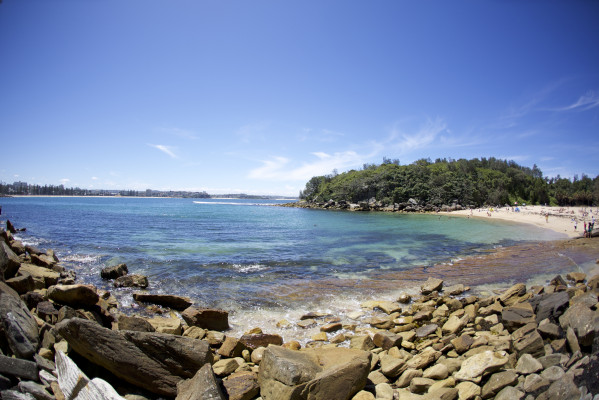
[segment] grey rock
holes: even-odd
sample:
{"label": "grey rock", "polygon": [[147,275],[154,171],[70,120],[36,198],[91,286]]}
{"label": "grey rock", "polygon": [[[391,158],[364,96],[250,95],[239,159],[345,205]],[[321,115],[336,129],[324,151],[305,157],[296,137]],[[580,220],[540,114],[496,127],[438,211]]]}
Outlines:
{"label": "grey rock", "polygon": [[502,322],[507,329],[511,332],[527,324],[535,321],[535,317],[534,312],[532,306],[528,303],[519,303],[512,306],[503,309],[501,315]]}
{"label": "grey rock", "polygon": [[44,386],[34,382],[28,381],[22,381],[18,383],[19,390],[23,393],[28,393],[32,395],[36,400],[55,400],[55,397],[49,393],[45,390]]}
{"label": "grey rock", "polygon": [[547,389],[551,383],[551,382],[541,376],[537,374],[529,374],[526,378],[522,387],[526,393],[538,393]]}
{"label": "grey rock", "polygon": [[556,292],[554,293],[541,295],[531,300],[535,308],[537,323],[547,318],[553,320],[557,320],[568,307],[570,298],[566,292]]}
{"label": "grey rock", "polygon": [[414,378],[423,376],[423,371],[418,369],[406,369],[397,380],[395,384],[398,388],[408,387],[410,383]]}
{"label": "grey rock", "polygon": [[139,302],[155,304],[173,309],[178,311],[182,311],[191,306],[194,303],[187,297],[178,296],[172,295],[152,294],[140,293],[133,293],[133,299]]}
{"label": "grey rock", "polygon": [[511,386],[517,384],[518,380],[518,376],[515,372],[511,371],[502,371],[494,374],[488,379],[487,383],[483,386],[481,395],[483,399],[491,398],[497,394],[501,390],[507,386]]}
{"label": "grey rock", "polygon": [[4,241],[0,241],[0,273],[3,279],[7,279],[11,278],[15,276],[20,266],[20,261],[18,257],[8,245]]}
{"label": "grey rock", "polygon": [[441,290],[443,286],[443,280],[436,278],[429,277],[425,283],[421,286],[421,293],[425,295],[431,294],[432,292]]}
{"label": "grey rock", "polygon": [[541,357],[545,355],[544,343],[541,336],[536,328],[536,324],[527,324],[512,333],[513,343],[514,348],[519,356],[523,354],[528,353],[536,357]]}
{"label": "grey rock", "polygon": [[125,330],[143,332],[155,332],[155,328],[145,319],[140,317],[123,315],[119,315],[118,320],[118,330]]}
{"label": "grey rock", "polygon": [[115,279],[119,277],[124,276],[128,274],[128,268],[126,264],[122,263],[114,266],[110,266],[106,267],[101,270],[101,278],[107,280],[111,279]]}
{"label": "grey rock", "polygon": [[468,358],[463,362],[459,371],[453,376],[460,381],[470,381],[475,383],[479,383],[483,374],[495,371],[505,365],[509,361],[507,352],[502,351],[494,352],[488,350]]}
{"label": "grey rock", "polygon": [[526,394],[512,386],[508,386],[503,389],[496,395],[495,400],[518,400],[522,399],[525,395]]}
{"label": "grey rock", "polygon": [[577,303],[569,308],[559,319],[561,327],[567,330],[567,327],[571,327],[574,331],[578,339],[578,342],[583,346],[591,346],[595,337],[599,331],[599,315],[593,311],[583,303]]}
{"label": "grey rock", "polygon": [[4,400],[37,400],[31,394],[27,393],[22,393],[18,391],[14,390],[7,390],[0,392],[0,397]]}
{"label": "grey rock", "polygon": [[57,324],[55,328],[61,336],[65,338],[73,349],[93,363],[103,367],[128,382],[157,394],[168,396],[176,396],[176,384],[183,379],[191,378],[204,364],[211,362],[212,356],[208,343],[204,341],[168,334],[128,331],[114,331],[104,328],[93,322],[77,318],[73,318]]}
{"label": "grey rock", "polygon": [[225,400],[225,397],[222,392],[214,374],[210,364],[206,364],[190,379],[181,381],[177,385],[177,395],[176,400]]}
{"label": "grey rock", "polygon": [[435,333],[438,328],[438,325],[434,324],[429,324],[421,327],[416,330],[416,337],[420,338],[425,337],[433,333]]}
{"label": "grey rock", "polygon": [[543,368],[541,363],[529,354],[523,354],[519,359],[516,366],[516,372],[523,374],[529,374],[534,373],[539,371]]}
{"label": "grey rock", "polygon": [[561,367],[557,366],[552,366],[545,369],[545,370],[541,372],[541,376],[551,382],[556,381],[562,379],[565,374],[564,370]]}
{"label": "grey rock", "polygon": [[0,374],[8,376],[12,376],[23,379],[37,381],[38,379],[38,368],[36,363],[31,361],[0,355]]}
{"label": "grey rock", "polygon": [[3,330],[10,349],[14,355],[20,358],[31,358],[36,352],[39,346],[39,335],[37,322],[25,304],[14,290],[8,286],[4,282],[0,282],[0,330]]}
{"label": "grey rock", "polygon": [[579,400],[581,396],[581,392],[568,375],[565,375],[564,378],[554,382],[550,385],[548,390],[544,392],[537,396],[537,400]]}

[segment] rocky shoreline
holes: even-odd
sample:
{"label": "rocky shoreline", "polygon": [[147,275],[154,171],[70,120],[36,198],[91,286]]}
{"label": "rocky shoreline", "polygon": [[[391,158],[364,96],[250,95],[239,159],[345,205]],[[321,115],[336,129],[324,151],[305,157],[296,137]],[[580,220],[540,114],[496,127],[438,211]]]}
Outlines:
{"label": "rocky shoreline", "polygon": [[380,399],[599,399],[599,275],[589,276],[579,271],[557,276],[544,286],[527,287],[520,283],[490,296],[475,296],[463,284],[446,287],[441,279],[431,278],[421,283],[419,296],[400,295],[395,301],[370,300],[348,317],[357,324],[343,324],[338,316],[308,312],[297,321],[280,321],[281,326],[320,327],[307,345],[253,328],[240,337],[228,336],[228,311],[203,308],[185,297],[155,294],[146,292],[147,278],[129,273],[124,264],[104,269],[102,277],[119,286],[138,287],[134,300],[163,315],[148,317],[122,314],[114,296],[91,285],[77,284],[75,273],[64,268],[52,250],[41,250],[16,241],[10,230],[0,229],[0,395],[2,399],[180,399],[281,400],[288,399],[357,400]]}

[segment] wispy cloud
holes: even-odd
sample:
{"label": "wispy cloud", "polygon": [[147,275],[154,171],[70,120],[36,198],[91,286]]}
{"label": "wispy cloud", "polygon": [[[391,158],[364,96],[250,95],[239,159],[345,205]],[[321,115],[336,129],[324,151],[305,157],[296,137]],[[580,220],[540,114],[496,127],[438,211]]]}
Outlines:
{"label": "wispy cloud", "polygon": [[447,130],[447,125],[444,120],[437,118],[435,119],[429,119],[414,132],[407,132],[396,125],[392,130],[390,138],[384,143],[380,143],[379,148],[388,148],[390,147],[401,154],[405,154],[411,151],[426,147],[434,143],[435,140],[439,138],[440,134]]}
{"label": "wispy cloud", "polygon": [[567,106],[556,109],[558,111],[568,111],[572,110],[579,111],[584,111],[589,110],[593,108],[599,107],[599,95],[593,91],[589,91],[582,96],[581,95],[577,101]]}
{"label": "wispy cloud", "polygon": [[247,177],[254,179],[284,181],[306,181],[313,177],[330,173],[335,169],[342,170],[362,164],[364,158],[360,155],[353,151],[331,153],[319,152],[310,153],[316,158],[299,166],[293,166],[291,160],[285,157],[273,157],[268,160],[263,160],[261,166],[250,171]]}
{"label": "wispy cloud", "polygon": [[259,139],[264,139],[264,131],[270,126],[270,122],[258,122],[260,123],[247,124],[241,127],[236,131],[236,135],[241,138],[243,143],[248,143],[254,140]]}
{"label": "wispy cloud", "polygon": [[152,147],[161,151],[162,152],[175,159],[179,157],[173,152],[173,148],[169,146],[152,144],[148,144],[148,146]]}
{"label": "wispy cloud", "polygon": [[67,178],[62,178],[64,179],[60,179],[59,182],[64,185],[70,182],[71,180]]}

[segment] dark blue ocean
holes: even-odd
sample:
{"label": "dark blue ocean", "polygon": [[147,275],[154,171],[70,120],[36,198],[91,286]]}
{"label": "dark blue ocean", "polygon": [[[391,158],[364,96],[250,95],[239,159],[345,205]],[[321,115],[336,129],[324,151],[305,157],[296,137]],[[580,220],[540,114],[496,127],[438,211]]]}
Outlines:
{"label": "dark blue ocean", "polygon": [[76,271],[79,282],[91,283],[114,292],[125,307],[133,306],[129,289],[115,289],[99,278],[99,271],[106,266],[126,262],[130,272],[148,275],[151,292],[186,295],[202,306],[225,308],[233,313],[233,321],[245,319],[247,324],[266,318],[292,318],[294,312],[341,307],[352,308],[368,297],[389,295],[401,285],[393,283],[412,269],[424,270],[438,264],[450,264],[456,259],[524,241],[557,239],[562,236],[532,226],[448,216],[330,211],[275,207],[280,201],[149,198],[18,197],[0,199],[2,210],[1,220],[10,219],[17,228],[26,227],[26,231],[17,235],[23,242],[55,250],[62,263]]}

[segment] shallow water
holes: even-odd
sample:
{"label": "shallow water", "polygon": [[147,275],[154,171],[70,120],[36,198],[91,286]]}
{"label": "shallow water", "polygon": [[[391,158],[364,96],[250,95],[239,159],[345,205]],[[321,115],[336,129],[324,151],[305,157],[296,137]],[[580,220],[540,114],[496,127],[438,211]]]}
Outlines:
{"label": "shallow water", "polygon": [[360,213],[273,207],[278,201],[121,198],[22,197],[1,199],[3,215],[19,227],[26,227],[27,231],[18,235],[24,242],[55,250],[63,263],[76,270],[79,280],[112,291],[126,307],[140,307],[132,302],[130,289],[115,289],[100,279],[99,272],[105,266],[125,262],[131,272],[149,276],[149,291],[190,296],[198,305],[230,309],[232,324],[239,329],[258,325],[270,327],[280,318],[295,318],[305,311],[322,310],[337,314],[343,310],[357,310],[361,301],[373,296],[392,298],[400,290],[414,291],[429,275],[442,276],[448,283],[483,284],[506,281],[540,273],[532,266],[538,257],[526,257],[531,251],[514,256],[514,262],[500,265],[487,262],[482,266],[475,260],[492,250],[525,242],[533,237],[535,241],[564,238],[558,234],[532,226],[448,216],[375,213]]}

